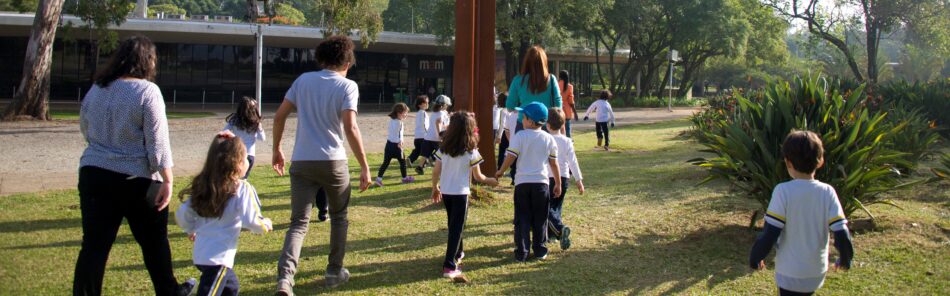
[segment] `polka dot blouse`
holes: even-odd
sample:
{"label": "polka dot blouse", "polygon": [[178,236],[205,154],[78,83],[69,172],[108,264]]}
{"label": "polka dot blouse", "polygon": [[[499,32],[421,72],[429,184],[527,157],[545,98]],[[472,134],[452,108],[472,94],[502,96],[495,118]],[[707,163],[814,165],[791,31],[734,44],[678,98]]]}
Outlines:
{"label": "polka dot blouse", "polygon": [[164,168],[171,168],[173,164],[169,138],[168,126],[163,97],[157,85],[146,80],[136,79],[123,80],[119,79],[104,88],[94,85],[86,95],[82,103],[80,114],[80,127],[88,146],[84,151],[80,161],[80,167],[93,166],[128,175],[160,180],[159,171]]}

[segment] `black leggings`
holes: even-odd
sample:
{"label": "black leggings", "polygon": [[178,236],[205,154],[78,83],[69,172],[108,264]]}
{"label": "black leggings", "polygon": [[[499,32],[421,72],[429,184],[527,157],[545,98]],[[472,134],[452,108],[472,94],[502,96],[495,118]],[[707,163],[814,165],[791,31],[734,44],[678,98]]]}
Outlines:
{"label": "black leggings", "polygon": [[448,234],[447,247],[444,261],[443,268],[454,269],[458,268],[458,259],[463,255],[463,241],[462,234],[467,214],[468,200],[468,195],[453,195],[443,194],[443,203],[447,214]]}
{"label": "black leggings", "polygon": [[792,291],[780,288],[779,287],[779,292],[780,296],[807,296],[812,295],[815,293],[813,292],[800,292]]}
{"label": "black leggings", "polygon": [[422,138],[415,138],[413,142],[414,146],[413,149],[408,157],[408,160],[413,163],[415,163],[418,158],[421,154],[423,149],[423,145],[425,145],[426,141]]}
{"label": "black leggings", "polygon": [[146,194],[152,180],[138,177],[130,179],[127,175],[96,167],[85,166],[80,168],[79,183],[80,206],[82,217],[83,238],[75,269],[73,288],[73,295],[100,295],[107,260],[123,218],[127,220],[131,233],[141,248],[145,266],[149,273],[156,295],[178,295],[180,289],[173,272],[172,259],[167,235],[168,209],[157,211],[152,202],[147,201]]}
{"label": "black leggings", "polygon": [[598,140],[603,139],[605,140],[604,145],[605,147],[609,147],[610,141],[608,123],[606,122],[596,122],[595,127],[596,135]]}
{"label": "black leggings", "polygon": [[506,150],[508,149],[509,145],[509,140],[506,134],[503,133],[501,137],[500,142],[498,147],[498,151],[497,168],[501,168],[506,156]]}
{"label": "black leggings", "polygon": [[384,160],[379,170],[378,175],[379,178],[382,178],[390,163],[392,159],[396,159],[399,163],[402,178],[406,178],[407,174],[406,169],[406,163],[404,158],[402,154],[402,150],[397,143],[394,143],[387,141],[384,152]]}

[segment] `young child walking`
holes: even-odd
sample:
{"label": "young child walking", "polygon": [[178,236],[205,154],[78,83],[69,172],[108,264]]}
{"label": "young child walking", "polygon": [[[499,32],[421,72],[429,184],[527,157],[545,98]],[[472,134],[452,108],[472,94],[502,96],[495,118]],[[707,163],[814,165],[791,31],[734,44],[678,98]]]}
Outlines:
{"label": "young child walking", "polygon": [[403,103],[398,103],[393,106],[392,110],[388,115],[391,119],[389,124],[388,131],[387,142],[384,151],[384,159],[374,183],[377,186],[383,186],[382,178],[390,163],[394,158],[398,161],[403,184],[413,182],[415,177],[408,177],[406,171],[406,163],[403,154],[403,139],[404,125],[403,121],[408,115],[409,110],[408,106]]}
{"label": "young child walking", "polygon": [[590,105],[585,115],[584,120],[587,121],[591,112],[596,112],[595,123],[595,128],[597,139],[597,147],[600,147],[603,139],[604,149],[609,152],[610,137],[609,136],[608,122],[612,129],[615,125],[615,120],[614,113],[610,104],[608,101],[612,98],[612,93],[608,90],[602,90],[597,100]]}
{"label": "young child walking", "polygon": [[423,158],[414,170],[420,175],[424,174],[424,168],[428,161],[433,161],[435,152],[439,149],[441,139],[441,135],[445,130],[450,121],[447,109],[451,104],[451,100],[447,96],[441,95],[433,101],[432,113],[429,119],[428,127],[425,138],[426,143],[422,152]]}
{"label": "young child walking", "polygon": [[463,111],[454,113],[441,143],[441,147],[435,154],[436,161],[434,165],[432,183],[432,199],[434,203],[443,202],[447,214],[448,230],[447,248],[442,270],[443,276],[454,279],[462,277],[462,270],[459,265],[464,255],[462,234],[467,213],[471,179],[492,186],[497,186],[497,179],[489,178],[481,173],[479,165],[484,161],[477,149],[478,138],[475,132],[476,122],[468,112]]}
{"label": "young child walking", "polygon": [[793,180],[777,185],[773,191],[765,218],[764,232],[757,239],[751,251],[749,262],[751,268],[758,270],[765,270],[764,260],[773,246],[777,247],[775,259],[775,279],[781,295],[811,295],[822,286],[828,269],[829,230],[834,234],[834,244],[840,255],[834,266],[834,270],[849,270],[853,254],[853,249],[847,223],[834,188],[815,179],[815,171],[824,165],[823,155],[824,151],[821,139],[817,134],[809,131],[792,131],[786,138],[782,147],[786,168]]}
{"label": "young child walking", "polygon": [[202,273],[196,295],[238,295],[239,283],[233,269],[238,237],[242,228],[258,234],[272,230],[272,221],[262,216],[259,200],[255,188],[242,178],[249,166],[244,146],[234,134],[226,131],[218,134],[211,144],[203,169],[178,196],[184,201],[176,212],[176,221],[194,243],[193,262]]}
{"label": "young child walking", "polygon": [[256,146],[257,141],[265,141],[265,134],[261,123],[262,117],[258,108],[257,101],[252,98],[244,96],[238,105],[236,112],[229,115],[226,119],[226,125],[223,130],[229,130],[239,138],[244,144],[246,148],[249,165],[246,173],[242,178],[247,179],[255,162]]}
{"label": "young child walking", "polygon": [[408,164],[414,167],[422,151],[425,144],[425,138],[428,128],[429,115],[427,111],[429,107],[429,98],[425,95],[420,95],[416,97],[414,106],[417,110],[417,114],[415,119],[414,138],[413,144],[414,146],[408,158]]}
{"label": "young child walking", "polygon": [[514,197],[515,218],[514,218],[515,261],[524,262],[528,259],[530,251],[533,250],[535,258],[546,259],[548,249],[543,245],[547,242],[546,231],[546,226],[549,210],[549,202],[552,194],[548,179],[553,177],[553,196],[561,196],[561,185],[560,170],[557,158],[558,151],[554,138],[546,132],[542,131],[541,126],[548,120],[548,110],[546,106],[538,102],[534,102],[517,109],[523,114],[522,124],[525,129],[516,133],[511,140],[505,161],[500,169],[496,173],[495,177],[499,179],[513,163],[517,162],[518,170],[514,180],[515,184]]}
{"label": "young child walking", "polygon": [[[567,119],[564,111],[560,108],[554,107],[548,109],[549,116],[547,126],[549,133],[552,135],[557,147],[557,160],[559,164],[559,171],[561,187],[560,190],[560,195],[553,195],[550,205],[547,223],[552,238],[559,240],[560,246],[563,251],[571,247],[571,242],[570,237],[571,233],[571,228],[565,225],[562,220],[562,210],[563,204],[569,185],[569,178],[573,177],[576,185],[580,194],[583,195],[585,190],[582,180],[582,174],[576,157],[572,139],[566,136],[565,132]],[[555,192],[554,187],[555,181],[552,177],[549,181],[551,186],[550,191]]]}

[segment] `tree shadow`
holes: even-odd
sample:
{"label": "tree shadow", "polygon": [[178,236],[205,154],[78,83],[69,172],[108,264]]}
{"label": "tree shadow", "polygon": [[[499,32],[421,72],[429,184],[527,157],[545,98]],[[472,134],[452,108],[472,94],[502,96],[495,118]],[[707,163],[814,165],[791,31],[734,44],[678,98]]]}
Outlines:
{"label": "tree shadow", "polygon": [[59,219],[33,220],[26,220],[6,222],[0,222],[0,233],[13,233],[34,232],[52,230],[61,230],[73,228],[77,228],[82,226],[82,222],[81,218],[61,218]]}
{"label": "tree shadow", "polygon": [[[544,267],[506,276],[487,279],[490,284],[512,287],[501,293],[511,295],[548,294],[604,294],[627,290],[632,294],[679,294],[698,284],[705,282],[704,289],[709,290],[721,284],[749,274],[751,270],[744,263],[747,258],[747,246],[751,246],[754,240],[747,228],[739,225],[726,225],[715,228],[701,229],[683,236],[652,234],[642,235],[626,240],[622,243],[599,249],[559,253],[551,262],[543,262]],[[595,283],[561,285],[565,279],[578,279],[584,281],[595,279]]]}

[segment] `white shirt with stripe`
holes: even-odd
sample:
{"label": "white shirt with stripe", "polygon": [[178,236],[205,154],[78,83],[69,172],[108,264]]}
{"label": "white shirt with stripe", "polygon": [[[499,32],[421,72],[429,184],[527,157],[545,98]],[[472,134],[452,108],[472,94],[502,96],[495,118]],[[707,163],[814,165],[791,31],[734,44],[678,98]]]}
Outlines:
{"label": "white shirt with stripe", "polygon": [[538,183],[549,184],[549,179],[554,176],[551,172],[548,159],[557,159],[558,152],[558,148],[553,137],[546,132],[539,129],[525,129],[516,133],[511,140],[507,151],[507,155],[516,157],[517,171],[515,177],[515,184]]}
{"label": "white shirt with stripe", "polygon": [[470,194],[471,169],[484,161],[476,149],[454,157],[449,155],[440,150],[435,154],[437,162],[441,162],[441,170],[439,182],[440,190],[443,194],[454,195],[466,195]]}
{"label": "white shirt with stripe", "polygon": [[832,186],[816,180],[795,179],[778,185],[774,189],[765,218],[767,223],[782,229],[776,248],[776,279],[779,286],[785,289],[797,291],[815,291],[821,286],[828,266],[829,231],[846,230],[846,220],[835,190]]}
{"label": "white shirt with stripe", "polygon": [[588,117],[591,112],[596,112],[595,121],[603,123],[608,122],[615,122],[614,114],[612,108],[610,104],[607,100],[599,99],[592,103],[589,107],[586,113],[585,112],[585,117]]}
{"label": "white shirt with stripe", "polygon": [[177,224],[188,234],[196,233],[196,237],[194,242],[193,261],[195,265],[223,265],[233,269],[234,260],[237,248],[237,240],[242,228],[247,229],[256,234],[264,233],[268,227],[260,209],[260,202],[255,188],[245,180],[240,180],[236,194],[228,200],[221,217],[200,217],[191,206],[191,199],[186,200],[178,209],[175,214]]}

